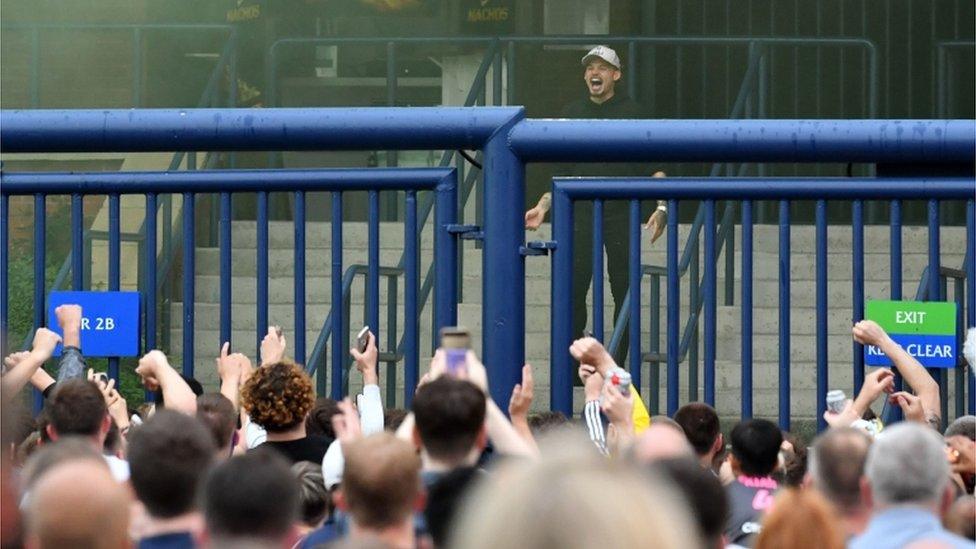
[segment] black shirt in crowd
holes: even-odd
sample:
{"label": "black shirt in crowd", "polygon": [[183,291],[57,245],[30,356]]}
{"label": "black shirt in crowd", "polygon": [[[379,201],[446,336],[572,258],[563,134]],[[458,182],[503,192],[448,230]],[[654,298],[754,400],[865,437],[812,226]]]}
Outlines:
{"label": "black shirt in crowd", "polygon": [[314,463],[321,463],[324,456],[329,446],[333,440],[328,437],[320,435],[309,435],[303,438],[287,441],[266,441],[256,448],[272,448],[279,452],[287,458],[293,463],[301,461],[310,461]]}

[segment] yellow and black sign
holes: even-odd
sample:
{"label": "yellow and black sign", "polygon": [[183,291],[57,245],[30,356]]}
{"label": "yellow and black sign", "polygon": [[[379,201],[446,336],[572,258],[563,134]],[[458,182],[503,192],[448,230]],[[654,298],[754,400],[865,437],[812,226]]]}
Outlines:
{"label": "yellow and black sign", "polygon": [[479,34],[505,34],[513,32],[515,15],[514,0],[463,0],[462,5],[462,29],[467,32]]}

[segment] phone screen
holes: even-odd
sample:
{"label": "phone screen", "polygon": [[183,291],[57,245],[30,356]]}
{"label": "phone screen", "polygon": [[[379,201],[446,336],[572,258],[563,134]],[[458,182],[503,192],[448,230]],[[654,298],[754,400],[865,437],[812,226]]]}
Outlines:
{"label": "phone screen", "polygon": [[441,330],[441,348],[444,350],[447,370],[448,374],[456,376],[461,372],[467,370],[466,358],[467,352],[470,346],[470,335],[467,329],[459,327],[446,327]]}

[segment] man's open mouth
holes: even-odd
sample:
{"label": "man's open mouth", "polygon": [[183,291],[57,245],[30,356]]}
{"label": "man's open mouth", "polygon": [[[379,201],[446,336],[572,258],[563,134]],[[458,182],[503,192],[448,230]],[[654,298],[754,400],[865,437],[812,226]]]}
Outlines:
{"label": "man's open mouth", "polygon": [[603,80],[598,77],[594,77],[590,79],[590,84],[593,85],[601,85],[603,84]]}

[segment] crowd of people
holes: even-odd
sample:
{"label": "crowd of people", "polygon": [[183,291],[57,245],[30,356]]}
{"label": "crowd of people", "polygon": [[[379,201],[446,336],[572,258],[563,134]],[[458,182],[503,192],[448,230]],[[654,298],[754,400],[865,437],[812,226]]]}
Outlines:
{"label": "crowd of people", "polygon": [[[317,396],[305,369],[288,359],[285,337],[273,327],[262,342],[258,365],[225,344],[216,360],[220,392],[205,393],[199,383],[180,374],[159,350],[144,355],[136,370],[154,402],[133,410],[110,379],[87,368],[78,337],[83,311],[73,304],[55,310],[62,336],[42,327],[36,332],[31,350],[6,356],[2,378],[3,416],[2,547],[287,548],[293,547],[432,548],[746,547],[775,548],[973,547],[976,536],[976,416],[962,416],[943,429],[939,388],[928,372],[871,321],[861,321],[852,329],[855,340],[879,347],[895,365],[870,372],[857,396],[824,416],[831,428],[807,442],[763,419],[745,419],[723,429],[717,410],[702,402],[687,403],[672,416],[649,416],[636,389],[620,382],[613,357],[593,337],[576,340],[568,351],[577,361],[586,401],[578,419],[551,412],[533,413],[534,382],[529,365],[507,403],[494,403],[488,391],[488,370],[470,350],[460,363],[438,349],[407,410],[385,410],[378,385],[376,340],[370,333],[365,349],[350,350],[364,387],[361,394],[338,402]],[[35,419],[18,405],[23,388],[30,384],[44,394],[43,412]],[[904,421],[883,426],[871,410],[882,398],[902,410]],[[60,343],[63,349],[54,378],[43,367]],[[894,391],[896,371],[913,390]]]}

